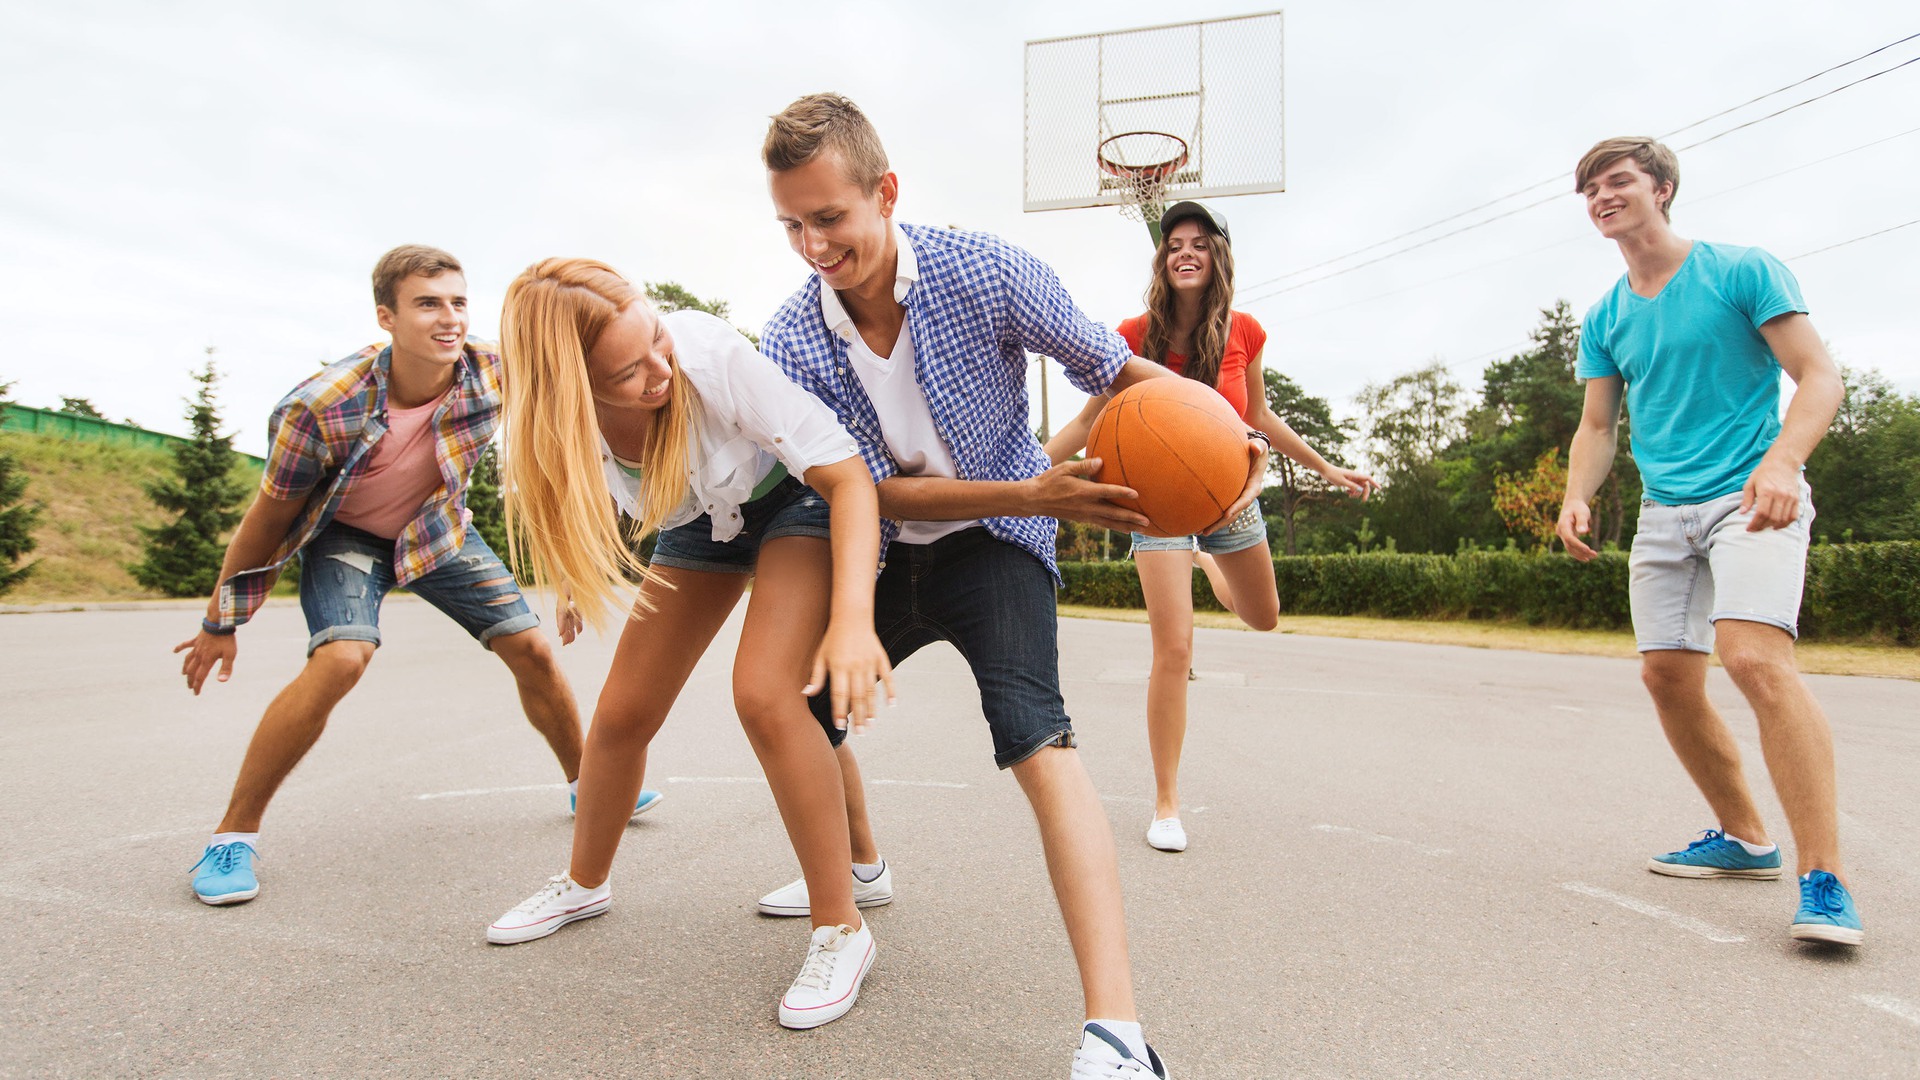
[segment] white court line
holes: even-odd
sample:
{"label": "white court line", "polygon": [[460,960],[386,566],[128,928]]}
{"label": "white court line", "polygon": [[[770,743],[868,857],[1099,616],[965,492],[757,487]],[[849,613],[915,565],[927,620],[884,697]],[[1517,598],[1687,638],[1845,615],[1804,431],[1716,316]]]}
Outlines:
{"label": "white court line", "polygon": [[964,783],[950,782],[916,781],[885,779],[866,781],[869,786],[897,786],[950,789],[965,789],[970,786]]}
{"label": "white court line", "polygon": [[1714,926],[1701,920],[1669,910],[1636,898],[1580,882],[1566,882],[1559,886],[1566,890],[1604,900],[1640,914],[1670,922],[1678,927],[1718,943],[1739,943],[1747,940],[1742,936]]}
{"label": "white court line", "polygon": [[1554,705],[1553,708],[1560,711],[1565,711],[1577,713],[1583,713],[1586,711],[1584,708],[1565,705]]}
{"label": "white court line", "polygon": [[426,800],[455,797],[465,797],[528,791],[564,790],[569,786],[564,783],[540,784],[477,789],[468,789],[416,795],[416,800]]}
{"label": "white court line", "polygon": [[1855,1000],[1874,1008],[1884,1011],[1920,1027],[1920,1007],[1892,995],[1880,994],[1857,994]]}
{"label": "white court line", "polygon": [[1451,849],[1423,847],[1413,841],[1370,832],[1350,827],[1326,824],[1312,826],[1315,831],[1353,835],[1377,843],[1389,843],[1411,847],[1423,854],[1435,857],[1444,856],[1452,854]]}

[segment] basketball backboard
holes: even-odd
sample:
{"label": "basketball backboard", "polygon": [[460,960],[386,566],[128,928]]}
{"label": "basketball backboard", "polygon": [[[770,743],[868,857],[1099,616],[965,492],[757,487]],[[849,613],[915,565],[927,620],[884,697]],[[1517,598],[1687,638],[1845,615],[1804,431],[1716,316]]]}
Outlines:
{"label": "basketball backboard", "polygon": [[1285,183],[1283,132],[1283,14],[1273,12],[1026,42],[1025,60],[1024,210],[1028,212],[1102,206],[1132,207],[1150,222],[1157,221],[1160,205],[1174,201],[1284,191]]}

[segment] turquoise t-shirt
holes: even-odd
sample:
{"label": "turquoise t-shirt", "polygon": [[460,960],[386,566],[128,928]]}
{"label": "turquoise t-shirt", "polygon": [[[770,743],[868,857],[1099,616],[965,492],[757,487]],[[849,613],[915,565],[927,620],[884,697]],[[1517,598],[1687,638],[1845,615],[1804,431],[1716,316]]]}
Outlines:
{"label": "turquoise t-shirt", "polygon": [[1697,504],[1740,491],[1779,433],[1779,364],[1757,328],[1782,314],[1807,311],[1794,277],[1780,261],[1761,249],[1695,241],[1676,275],[1651,300],[1632,291],[1626,275],[1590,309],[1582,326],[1576,374],[1582,378],[1622,376],[1631,424],[1631,448],[1647,497],[1663,505]]}

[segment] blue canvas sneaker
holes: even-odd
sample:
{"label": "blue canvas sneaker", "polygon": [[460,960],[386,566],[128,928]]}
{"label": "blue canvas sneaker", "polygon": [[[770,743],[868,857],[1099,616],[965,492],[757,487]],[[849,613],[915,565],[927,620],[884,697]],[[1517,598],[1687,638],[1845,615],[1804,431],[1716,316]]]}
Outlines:
{"label": "blue canvas sneaker", "polygon": [[196,897],[204,903],[215,906],[242,903],[258,895],[259,887],[253,864],[257,852],[244,841],[208,846],[194,869],[193,887]]}
{"label": "blue canvas sneaker", "polygon": [[1847,888],[1830,872],[1815,869],[1800,878],[1801,902],[1790,929],[1790,934],[1794,939],[1845,945],[1860,945],[1863,941],[1863,929],[1853,900]]}
{"label": "blue canvas sneaker", "polygon": [[[655,807],[663,798],[663,794],[657,791],[649,790],[641,790],[636,805],[631,816],[636,817]],[[577,796],[571,790],[569,796],[569,811],[572,815],[577,812]]]}
{"label": "blue canvas sneaker", "polygon": [[1778,847],[1763,856],[1750,855],[1743,846],[1717,829],[1709,829],[1682,850],[1655,856],[1650,859],[1648,867],[1653,872],[1671,876],[1693,878],[1729,877],[1774,880],[1782,875],[1782,861]]}

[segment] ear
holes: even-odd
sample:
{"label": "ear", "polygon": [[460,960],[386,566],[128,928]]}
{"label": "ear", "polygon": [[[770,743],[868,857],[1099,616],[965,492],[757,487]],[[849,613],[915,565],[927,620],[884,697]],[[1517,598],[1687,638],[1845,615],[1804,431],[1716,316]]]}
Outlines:
{"label": "ear", "polygon": [[894,172],[887,172],[880,181],[877,191],[880,201],[880,206],[883,217],[891,218],[899,193],[899,186],[897,176]]}
{"label": "ear", "polygon": [[1655,192],[1656,206],[1665,214],[1670,212],[1670,205],[1675,193],[1675,185],[1671,180],[1658,185]]}
{"label": "ear", "polygon": [[376,316],[378,324],[383,331],[390,333],[395,329],[396,319],[394,312],[384,305],[376,305]]}

